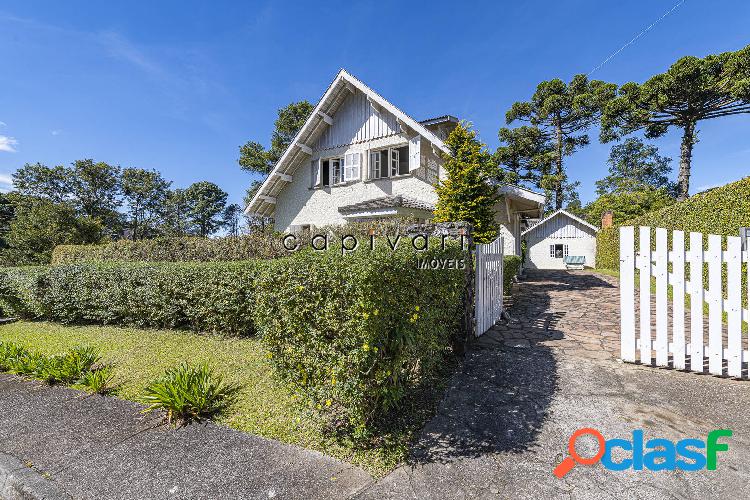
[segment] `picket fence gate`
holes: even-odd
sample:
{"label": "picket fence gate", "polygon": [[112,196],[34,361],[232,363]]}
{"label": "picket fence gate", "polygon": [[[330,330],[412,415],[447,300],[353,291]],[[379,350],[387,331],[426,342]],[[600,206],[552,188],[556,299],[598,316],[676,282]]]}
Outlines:
{"label": "picket fence gate", "polygon": [[501,317],[503,310],[503,238],[499,237],[489,244],[477,244],[475,252],[475,306],[476,336],[480,336],[492,327]]}
{"label": "picket fence gate", "polygon": [[[686,369],[689,356],[690,371],[704,373],[704,357],[708,357],[708,372],[715,375],[723,375],[726,361],[726,374],[732,377],[747,378],[748,374],[743,365],[749,361],[747,333],[743,333],[743,323],[750,321],[748,309],[743,307],[742,292],[742,263],[750,261],[747,250],[743,251],[740,237],[726,237],[726,251],[722,247],[722,236],[709,233],[707,251],[704,247],[704,234],[689,232],[689,249],[685,251],[685,235],[683,231],[672,231],[672,249],[668,249],[668,229],[655,228],[655,250],[651,250],[651,227],[639,227],[638,252],[635,252],[635,227],[620,227],[621,359],[627,362],[636,362],[637,353],[642,364],[652,365],[652,350],[655,354],[654,365],[667,367],[672,355],[672,366],[677,369]],[[635,270],[639,272],[639,299],[638,328],[636,328]],[[704,302],[708,304],[708,344],[704,344]],[[652,276],[655,277],[655,321],[652,326]],[[671,329],[669,323],[668,289],[672,287]],[[689,295],[689,319],[685,318],[685,295]],[[708,288],[704,287],[704,264],[708,269]],[[726,295],[723,289],[723,274],[726,278]],[[686,339],[686,321],[689,325],[689,339]],[[690,278],[686,279],[686,264]],[[746,278],[750,284],[750,269]]]}

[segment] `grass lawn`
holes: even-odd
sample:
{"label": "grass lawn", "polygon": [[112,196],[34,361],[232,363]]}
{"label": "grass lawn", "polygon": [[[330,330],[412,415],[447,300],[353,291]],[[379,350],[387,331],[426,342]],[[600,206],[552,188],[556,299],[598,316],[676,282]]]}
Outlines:
{"label": "grass lawn", "polygon": [[148,330],[105,326],[66,326],[43,322],[17,322],[0,326],[0,341],[11,341],[45,354],[56,354],[78,345],[88,345],[100,349],[103,361],[112,363],[117,388],[115,396],[137,402],[144,386],[166,369],[185,361],[192,363],[208,362],[215,370],[224,374],[228,380],[241,384],[242,388],[237,404],[217,421],[232,428],[312,449],[361,466],[376,476],[384,474],[405,458],[409,442],[414,432],[421,427],[430,412],[423,404],[415,404],[400,428],[405,429],[387,436],[377,446],[364,450],[325,437],[304,409],[295,403],[293,395],[274,378],[273,369],[259,340],[252,338],[229,338],[169,330]]}

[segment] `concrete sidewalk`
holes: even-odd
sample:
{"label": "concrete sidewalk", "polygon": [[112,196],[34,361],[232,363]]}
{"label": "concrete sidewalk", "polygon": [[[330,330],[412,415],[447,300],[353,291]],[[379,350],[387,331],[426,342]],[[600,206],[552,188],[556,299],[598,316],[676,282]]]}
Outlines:
{"label": "concrete sidewalk", "polygon": [[110,397],[90,396],[82,397],[82,393],[61,387],[52,387],[0,373],[0,451],[28,464],[62,492],[74,498],[96,499],[227,498],[341,498],[353,495],[371,482],[370,476],[363,470],[315,452],[269,440],[208,423],[191,425],[175,430],[159,424],[159,417],[140,415],[140,405]]}

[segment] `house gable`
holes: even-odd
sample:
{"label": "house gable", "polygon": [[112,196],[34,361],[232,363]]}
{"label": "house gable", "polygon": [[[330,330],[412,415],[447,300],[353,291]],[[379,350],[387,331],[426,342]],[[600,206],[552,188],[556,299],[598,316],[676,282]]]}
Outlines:
{"label": "house gable", "polygon": [[[401,134],[406,138],[423,138],[421,148],[427,143],[431,144],[433,156],[437,156],[437,152],[448,152],[447,147],[433,132],[404,113],[371,89],[345,71],[341,70],[318,103],[305,123],[246,208],[245,213],[269,217],[274,216],[278,196],[289,184],[297,183],[296,178],[300,166],[309,165],[314,153],[314,148],[333,148],[336,143],[346,140],[355,141],[359,138],[385,133],[379,137]],[[337,121],[341,121],[342,125],[337,128]]]}

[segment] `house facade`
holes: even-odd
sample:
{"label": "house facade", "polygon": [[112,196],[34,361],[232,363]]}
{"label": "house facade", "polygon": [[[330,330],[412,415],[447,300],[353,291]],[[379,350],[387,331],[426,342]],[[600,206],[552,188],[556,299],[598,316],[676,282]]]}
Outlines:
{"label": "house facade", "polygon": [[559,210],[521,233],[521,239],[526,241],[528,250],[525,267],[533,269],[566,269],[565,257],[572,256],[580,256],[585,258],[584,266],[589,267],[595,267],[597,227],[575,216],[564,210]]}
{"label": "house facade", "polygon": [[[444,176],[442,154],[449,151],[443,141],[458,123],[458,119],[448,115],[421,121],[414,120],[346,71],[341,70],[316,106],[308,119],[247,207],[245,212],[273,218],[275,230],[285,232],[306,231],[330,225],[340,225],[349,222],[400,216],[408,216],[425,221],[430,219],[438,199],[434,185]],[[520,254],[519,238],[525,218],[541,217],[545,196],[521,188],[500,187],[502,196],[496,207],[496,217],[505,238],[506,253]]]}

